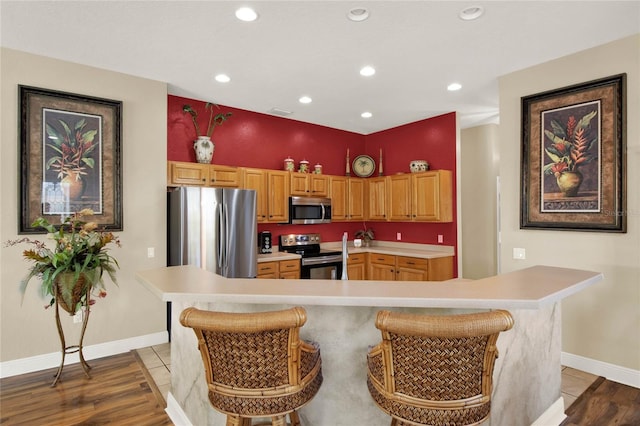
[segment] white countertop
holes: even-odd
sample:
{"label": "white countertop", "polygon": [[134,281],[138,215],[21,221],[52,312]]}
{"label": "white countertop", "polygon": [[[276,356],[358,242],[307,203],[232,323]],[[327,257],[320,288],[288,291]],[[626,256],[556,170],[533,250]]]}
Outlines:
{"label": "white countertop", "polygon": [[136,274],[138,280],[163,301],[202,302],[212,302],[216,301],[238,303],[349,306],[460,308],[471,309],[536,309],[562,299],[602,280],[602,273],[590,271],[544,266],[536,266],[479,280],[467,280],[457,279],[440,282],[399,281],[313,280],[228,279],[194,266],[174,266],[141,271]]}
{"label": "white countertop", "polygon": [[[450,246],[438,246],[421,244],[386,242],[374,242],[372,246],[357,248],[353,246],[353,242],[351,240],[348,247],[348,254],[367,253],[374,253],[430,259],[432,258],[449,257],[454,256],[454,248]],[[271,254],[258,254],[258,263],[272,261],[276,261],[294,259],[299,259],[300,255],[283,252],[279,252],[276,246]],[[329,243],[324,243],[320,246],[324,249],[342,250],[341,242],[331,242]]]}

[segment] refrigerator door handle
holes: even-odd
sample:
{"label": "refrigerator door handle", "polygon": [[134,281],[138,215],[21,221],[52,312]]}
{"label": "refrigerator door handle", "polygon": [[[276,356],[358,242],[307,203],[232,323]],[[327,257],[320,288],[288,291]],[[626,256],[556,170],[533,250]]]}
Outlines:
{"label": "refrigerator door handle", "polygon": [[224,263],[225,249],[225,244],[224,242],[225,238],[224,231],[226,230],[226,226],[224,218],[224,207],[221,203],[218,208],[218,216],[217,220],[219,229],[217,241],[217,266],[219,271],[222,268]]}

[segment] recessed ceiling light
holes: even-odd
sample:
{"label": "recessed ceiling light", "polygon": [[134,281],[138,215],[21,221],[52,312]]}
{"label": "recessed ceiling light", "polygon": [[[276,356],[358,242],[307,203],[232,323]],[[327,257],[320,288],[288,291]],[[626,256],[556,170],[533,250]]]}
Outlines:
{"label": "recessed ceiling light", "polygon": [[231,80],[229,76],[225,74],[219,74],[214,77],[217,82],[223,83],[227,83]]}
{"label": "recessed ceiling light", "polygon": [[372,117],[372,113],[367,111],[368,112],[363,112],[361,115],[362,118],[370,118]]}
{"label": "recessed ceiling light", "polygon": [[305,104],[311,103],[313,99],[308,96],[303,96],[299,98],[299,102]]}
{"label": "recessed ceiling light", "polygon": [[473,6],[465,8],[459,14],[460,19],[469,21],[470,20],[474,20],[478,18],[483,15],[484,11],[484,8],[480,6]]}
{"label": "recessed ceiling light", "polygon": [[363,76],[370,76],[374,75],[376,71],[374,67],[370,66],[363,66],[365,67],[361,68],[360,73]]}
{"label": "recessed ceiling light", "polygon": [[243,7],[236,10],[235,15],[238,19],[247,22],[255,21],[256,20],[258,16],[256,12],[251,8],[247,7]]}
{"label": "recessed ceiling light", "polygon": [[458,83],[452,83],[448,85],[447,88],[448,91],[457,91],[461,89],[462,87],[462,85]]}
{"label": "recessed ceiling light", "polygon": [[352,8],[347,14],[348,19],[355,22],[360,22],[365,20],[368,19],[369,15],[369,11],[365,8]]}

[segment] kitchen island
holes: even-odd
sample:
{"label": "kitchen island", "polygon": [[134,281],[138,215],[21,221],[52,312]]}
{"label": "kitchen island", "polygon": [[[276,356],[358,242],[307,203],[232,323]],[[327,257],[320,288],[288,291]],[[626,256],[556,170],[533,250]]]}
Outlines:
{"label": "kitchen island", "polygon": [[475,312],[492,309],[508,309],[516,320],[513,329],[501,334],[498,340],[499,355],[494,372],[494,384],[491,425],[529,425],[537,421],[544,425],[557,424],[563,419],[564,407],[561,396],[561,354],[560,300],[602,280],[602,274],[597,272],[542,266],[538,266],[479,280],[456,280],[436,282],[227,279],[192,266],[178,266],[138,272],[137,279],[159,298],[172,302],[172,379],[167,411],[176,424],[224,424],[224,416],[211,408],[208,401],[204,372],[194,333],[177,324],[180,312],[191,305],[201,309],[237,312],[252,312],[282,309],[298,305],[306,308],[308,321],[301,331],[301,337],[317,341],[320,345],[323,362],[324,383],[315,398],[299,412],[306,425],[321,426],[361,426],[389,425],[390,418],[376,407],[368,392],[366,384],[366,354],[368,347],[380,341],[380,333],[374,326],[376,312],[382,308],[411,312],[448,313]]}

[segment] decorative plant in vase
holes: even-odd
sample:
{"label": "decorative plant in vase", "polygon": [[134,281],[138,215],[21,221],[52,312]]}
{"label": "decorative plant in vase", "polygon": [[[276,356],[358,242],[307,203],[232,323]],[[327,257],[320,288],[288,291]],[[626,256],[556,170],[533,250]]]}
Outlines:
{"label": "decorative plant in vase", "polygon": [[207,102],[204,109],[209,110],[209,119],[206,134],[201,134],[199,125],[197,119],[198,115],[197,111],[187,104],[183,105],[183,112],[190,114],[196,133],[197,139],[194,143],[194,147],[197,163],[210,163],[212,158],[215,146],[211,140],[212,134],[215,128],[223,124],[232,114],[231,112],[214,114],[214,108],[220,108],[217,104]]}
{"label": "decorative plant in vase", "polygon": [[578,122],[573,115],[569,117],[564,128],[557,120],[551,120],[551,130],[545,129],[544,134],[551,143],[545,147],[545,152],[552,162],[544,166],[543,170],[546,175],[553,174],[556,178],[557,185],[563,194],[568,197],[575,197],[583,180],[583,174],[578,170],[580,166],[587,164],[597,158],[597,152],[593,152],[592,148],[597,141],[597,135],[590,136],[590,122],[598,114],[595,110],[583,116]]}
{"label": "decorative plant in vase", "polygon": [[374,233],[373,229],[369,228],[368,228],[364,224],[364,229],[356,231],[355,234],[355,238],[358,238],[363,240],[363,246],[367,248],[370,244],[370,243],[374,238]]}
{"label": "decorative plant in vase", "polygon": [[87,174],[87,168],[94,169],[95,161],[91,155],[97,145],[95,138],[98,130],[85,130],[87,123],[84,118],[72,125],[61,119],[57,120],[63,131],[61,132],[49,123],[46,124],[47,146],[55,151],[57,155],[52,156],[47,159],[46,166],[47,170],[55,170],[64,190],[72,200],[80,197],[84,190],[84,182],[82,177]]}
{"label": "decorative plant in vase", "polygon": [[86,222],[85,218],[95,213],[89,209],[85,209],[66,218],[58,229],[44,218],[40,217],[33,222],[32,226],[44,228],[55,242],[55,248],[49,249],[44,242],[27,238],[7,241],[6,246],[12,246],[26,242],[34,247],[23,252],[23,257],[33,262],[28,274],[21,282],[20,288],[23,295],[30,280],[35,277],[41,278],[41,295],[51,297],[47,308],[56,303],[73,316],[79,308],[93,303],[93,300],[86,300],[89,294],[96,293],[98,297],[105,297],[106,293],[102,273],[107,273],[112,281],[117,285],[115,273],[118,266],[117,260],[109,254],[107,246],[112,242],[120,248],[120,241],[113,233],[97,230],[96,222]]}

